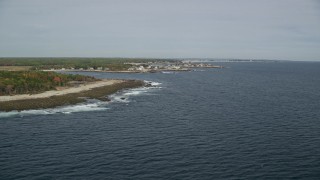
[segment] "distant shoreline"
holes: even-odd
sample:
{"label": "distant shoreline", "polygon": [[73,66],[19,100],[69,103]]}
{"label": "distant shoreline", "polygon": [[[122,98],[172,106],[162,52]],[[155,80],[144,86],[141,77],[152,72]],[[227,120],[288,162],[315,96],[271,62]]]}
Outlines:
{"label": "distant shoreline", "polygon": [[223,66],[211,66],[207,67],[195,67],[191,68],[175,69],[164,69],[152,70],[136,71],[122,70],[124,71],[118,70],[113,71],[107,70],[84,70],[72,69],[68,69],[60,70],[62,69],[48,70],[43,70],[41,71],[50,72],[96,72],[113,73],[151,73],[168,72],[181,72],[192,71],[193,69],[200,68],[206,68],[204,69],[213,68],[223,68]]}
{"label": "distant shoreline", "polygon": [[71,70],[67,69],[65,70],[41,70],[47,72],[48,72],[52,71],[50,72],[96,72],[113,73],[156,73],[166,71],[164,72],[173,71],[191,71],[191,69],[183,69],[171,70],[173,69],[167,70],[158,70],[142,71],[114,71],[98,70]]}
{"label": "distant shoreline", "polygon": [[0,96],[0,111],[8,111],[19,110],[17,111],[35,109],[51,108],[64,105],[68,105],[75,104],[86,101],[86,98],[98,99],[108,101],[106,96],[114,93],[120,90],[130,88],[134,88],[144,86],[145,83],[143,81],[135,80],[116,80],[112,79],[92,82],[75,87],[67,88],[62,90],[48,91],[42,93],[30,95],[26,94],[9,96]]}

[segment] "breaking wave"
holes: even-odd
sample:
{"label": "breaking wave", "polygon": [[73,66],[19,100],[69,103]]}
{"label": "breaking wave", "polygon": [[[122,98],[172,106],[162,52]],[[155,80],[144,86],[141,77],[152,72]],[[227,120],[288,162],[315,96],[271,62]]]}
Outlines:
{"label": "breaking wave", "polygon": [[42,115],[61,114],[69,114],[77,112],[99,111],[110,109],[104,106],[107,104],[104,102],[97,102],[95,103],[89,103],[66,106],[60,106],[62,107],[44,109],[30,110],[16,111],[4,112],[0,112],[0,118],[4,118],[14,116],[21,116],[19,117],[34,115]]}
{"label": "breaking wave", "polygon": [[161,83],[157,82],[147,81],[145,81],[145,84],[148,86],[138,88],[130,89],[121,91],[115,94],[109,96],[109,97],[111,101],[112,102],[129,103],[130,101],[130,97],[133,96],[138,96],[142,94],[145,95],[150,95],[151,89],[160,89],[161,87],[160,88]]}
{"label": "breaking wave", "polygon": [[147,83],[151,84],[151,87],[148,88],[162,88],[158,86],[162,84],[163,83],[149,81],[145,81],[145,83]]}
{"label": "breaking wave", "polygon": [[149,81],[145,81],[145,83],[149,86],[139,88],[124,90],[109,96],[110,102],[105,102],[97,100],[91,99],[87,100],[87,102],[79,104],[66,106],[62,106],[54,108],[43,109],[31,110],[16,111],[4,112],[0,112],[0,118],[3,118],[15,116],[20,117],[34,115],[41,115],[64,114],[69,114],[78,112],[99,111],[104,111],[109,109],[111,109],[107,107],[108,104],[113,102],[128,103],[130,102],[130,97],[133,96],[138,96],[142,94],[143,94],[147,95],[150,89],[157,89],[162,88],[158,86],[162,84],[161,83]]}
{"label": "breaking wave", "polygon": [[167,71],[161,71],[161,73],[166,74],[173,74],[177,72]]}
{"label": "breaking wave", "polygon": [[202,69],[193,69],[192,71],[199,72],[203,72],[207,70]]}

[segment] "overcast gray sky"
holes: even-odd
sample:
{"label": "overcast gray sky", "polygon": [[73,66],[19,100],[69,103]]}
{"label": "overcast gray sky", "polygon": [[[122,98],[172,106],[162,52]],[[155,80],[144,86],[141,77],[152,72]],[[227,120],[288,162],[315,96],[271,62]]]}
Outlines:
{"label": "overcast gray sky", "polygon": [[173,58],[188,57],[211,58],[248,58],[302,60],[320,60],[320,0],[315,0],[0,0],[0,57],[19,57],[23,56],[34,57],[139,57]]}

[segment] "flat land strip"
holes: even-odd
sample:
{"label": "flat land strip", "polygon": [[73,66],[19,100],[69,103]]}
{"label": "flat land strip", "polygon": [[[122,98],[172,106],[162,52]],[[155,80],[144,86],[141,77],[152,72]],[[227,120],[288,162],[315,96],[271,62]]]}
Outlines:
{"label": "flat land strip", "polygon": [[[117,92],[117,91],[129,88],[133,88],[140,87],[144,85],[144,81],[134,80],[104,80],[101,82],[97,82],[79,87],[70,88],[59,91],[53,92],[45,92],[38,95],[17,95],[15,99],[13,95],[9,102],[7,96],[0,96],[1,101],[0,102],[0,111],[8,111],[17,110],[17,111],[33,109],[40,109],[51,108],[64,105],[70,105],[85,102],[87,98],[103,100],[108,100],[106,96]],[[25,96],[30,97],[25,99]],[[49,93],[47,94],[44,95],[44,93]]]}
{"label": "flat land strip", "polygon": [[0,66],[0,71],[27,71],[31,69],[33,67],[31,66]]}

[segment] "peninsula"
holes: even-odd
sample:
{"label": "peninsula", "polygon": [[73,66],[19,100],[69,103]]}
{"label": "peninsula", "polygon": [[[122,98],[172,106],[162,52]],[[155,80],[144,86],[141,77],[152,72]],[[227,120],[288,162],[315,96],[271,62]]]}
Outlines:
{"label": "peninsula", "polygon": [[0,111],[22,110],[33,109],[50,108],[63,105],[74,104],[86,101],[86,98],[91,98],[103,100],[109,100],[105,97],[122,89],[139,87],[144,85],[144,81],[132,80],[103,80],[88,76],[58,73],[67,71],[74,72],[82,71],[97,72],[114,72],[137,73],[152,73],[170,71],[189,71],[195,68],[221,68],[221,66],[216,66],[202,62],[193,63],[192,61],[186,61],[174,59],[154,59],[132,58],[0,58]]}
{"label": "peninsula", "polygon": [[144,85],[144,81],[132,80],[106,79],[98,79],[89,76],[61,74],[53,72],[31,71],[15,71],[17,72],[0,71],[0,111],[4,111],[36,109],[51,108],[64,105],[76,104],[81,102],[85,102],[87,98],[108,101],[107,95],[112,94],[122,89],[139,87]]}

